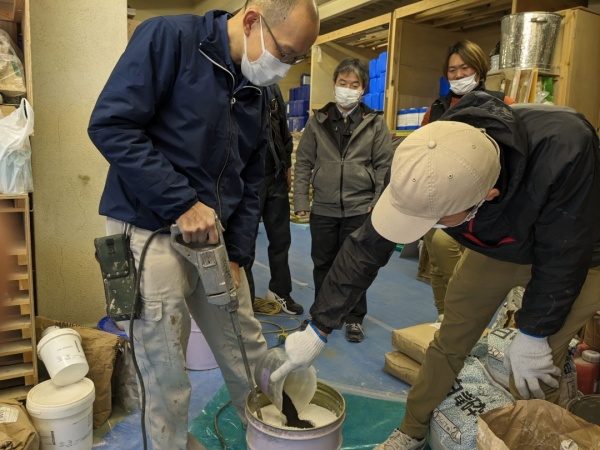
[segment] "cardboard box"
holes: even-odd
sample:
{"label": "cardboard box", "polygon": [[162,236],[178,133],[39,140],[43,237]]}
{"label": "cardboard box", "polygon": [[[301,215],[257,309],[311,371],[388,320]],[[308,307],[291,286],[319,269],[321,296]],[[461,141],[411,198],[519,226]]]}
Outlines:
{"label": "cardboard box", "polygon": [[130,40],[135,30],[141,23],[141,21],[133,19],[129,19],[128,18],[127,23],[128,40]]}
{"label": "cardboard box", "polygon": [[396,351],[397,352],[389,352],[385,354],[385,358],[384,371],[409,384],[410,385],[414,384],[415,381],[421,367],[421,365],[417,362],[400,352]]}
{"label": "cardboard box", "polygon": [[424,360],[426,351],[431,341],[433,340],[435,332],[440,329],[441,323],[425,323],[402,329],[392,331],[392,344],[393,348],[413,359],[418,363],[422,364]]}

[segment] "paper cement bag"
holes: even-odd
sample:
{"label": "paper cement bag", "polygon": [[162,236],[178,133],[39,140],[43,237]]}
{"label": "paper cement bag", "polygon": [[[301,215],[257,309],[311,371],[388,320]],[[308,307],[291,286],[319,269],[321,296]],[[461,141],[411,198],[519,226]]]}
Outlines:
{"label": "paper cement bag", "polygon": [[[520,450],[539,449],[560,450],[562,443],[571,440],[576,444],[579,450],[600,450],[600,427],[589,423],[557,405],[541,400],[521,400],[512,405],[496,409],[480,415],[478,422],[477,449],[482,450]],[[575,448],[571,443],[571,448]]]}

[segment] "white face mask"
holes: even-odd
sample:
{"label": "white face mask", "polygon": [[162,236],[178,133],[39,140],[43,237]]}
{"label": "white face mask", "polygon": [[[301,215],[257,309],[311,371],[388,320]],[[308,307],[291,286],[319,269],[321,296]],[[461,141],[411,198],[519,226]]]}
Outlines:
{"label": "white face mask", "polygon": [[362,90],[348,88],[339,86],[335,86],[335,100],[338,105],[343,108],[350,108],[354,106],[359,102],[362,95]]}
{"label": "white face mask", "polygon": [[477,213],[479,208],[481,207],[486,200],[484,199],[472,208],[471,209],[463,220],[459,223],[455,225],[449,226],[441,224],[438,223],[434,224],[432,228],[439,229],[445,229],[449,228],[456,227],[465,223],[469,222],[473,219],[474,219]]}
{"label": "white face mask", "polygon": [[478,85],[478,81],[476,81],[476,74],[456,80],[449,80],[450,88],[453,93],[457,95],[464,95],[470,92]]}
{"label": "white face mask", "polygon": [[249,61],[247,54],[247,38],[244,32],[244,53],[242,58],[241,69],[244,76],[253,84],[259,86],[268,86],[276,83],[285,77],[291,66],[280,61],[272,54],[267,50],[264,44],[264,39],[262,23],[262,17],[259,22],[261,37],[261,44],[262,52],[260,57],[254,61]]}

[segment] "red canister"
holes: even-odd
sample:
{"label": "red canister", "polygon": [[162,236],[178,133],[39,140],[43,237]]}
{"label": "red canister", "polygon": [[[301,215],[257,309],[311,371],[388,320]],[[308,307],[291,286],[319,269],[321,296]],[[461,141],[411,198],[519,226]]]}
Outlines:
{"label": "red canister", "polygon": [[596,393],[598,389],[598,379],[600,376],[600,353],[592,350],[586,350],[582,352],[581,356],[575,359],[575,362],[577,370],[577,383],[579,391],[587,395]]}

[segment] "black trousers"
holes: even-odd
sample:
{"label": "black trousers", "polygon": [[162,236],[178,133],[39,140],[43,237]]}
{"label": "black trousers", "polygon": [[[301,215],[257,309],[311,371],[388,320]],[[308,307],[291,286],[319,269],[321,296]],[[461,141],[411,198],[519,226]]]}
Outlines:
{"label": "black trousers", "polygon": [[[271,278],[269,284],[269,289],[280,296],[289,296],[292,290],[291,277],[288,260],[288,253],[291,242],[290,225],[290,209],[286,177],[285,172],[278,175],[267,175],[261,188],[260,195],[261,215],[269,243],[268,248],[268,255]],[[255,287],[250,265],[245,267],[251,293],[251,298],[255,299]]]}
{"label": "black trousers", "polygon": [[[367,214],[341,218],[329,217],[315,214],[311,214],[310,219],[310,228],[312,241],[311,248],[311,255],[314,267],[313,271],[313,275],[315,287],[315,299],[328,272],[331,267],[338,252],[347,236],[361,226],[369,215]],[[367,313],[367,305],[366,292],[363,292],[360,300],[354,308],[345,318],[345,323],[362,323],[364,317]],[[326,298],[323,303],[327,303]]]}

